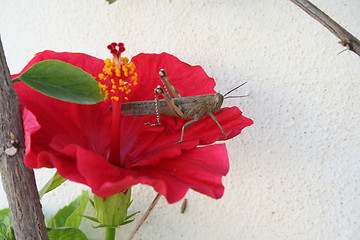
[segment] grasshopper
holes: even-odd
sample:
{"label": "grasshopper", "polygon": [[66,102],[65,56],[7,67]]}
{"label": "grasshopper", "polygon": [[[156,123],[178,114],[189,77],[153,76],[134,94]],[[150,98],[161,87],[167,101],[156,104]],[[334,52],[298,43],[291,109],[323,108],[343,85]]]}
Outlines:
{"label": "grasshopper", "polygon": [[[182,97],[170,81],[164,69],[161,69],[159,74],[165,88],[158,86],[154,89],[155,96],[155,100],[123,103],[122,106],[122,113],[126,115],[132,115],[140,117],[150,115],[156,115],[157,119],[157,124],[146,123],[155,126],[161,125],[160,115],[174,116],[186,119],[193,119],[183,124],[180,139],[177,143],[183,142],[185,129],[208,114],[214,121],[225,136],[226,133],[212,112],[219,112],[225,96],[231,92],[244,85],[246,82],[233,89],[224,95],[218,93],[206,95],[201,95],[186,97]],[[159,99],[159,94],[161,94],[165,99]],[[232,96],[235,97],[243,97],[241,96]]]}

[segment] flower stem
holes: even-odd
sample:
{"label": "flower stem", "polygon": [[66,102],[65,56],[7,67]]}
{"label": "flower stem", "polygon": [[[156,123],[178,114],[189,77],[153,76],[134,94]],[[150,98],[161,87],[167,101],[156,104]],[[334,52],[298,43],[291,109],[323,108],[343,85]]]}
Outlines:
{"label": "flower stem", "polygon": [[106,227],[106,233],[105,240],[115,240],[115,236],[116,228],[110,227]]}

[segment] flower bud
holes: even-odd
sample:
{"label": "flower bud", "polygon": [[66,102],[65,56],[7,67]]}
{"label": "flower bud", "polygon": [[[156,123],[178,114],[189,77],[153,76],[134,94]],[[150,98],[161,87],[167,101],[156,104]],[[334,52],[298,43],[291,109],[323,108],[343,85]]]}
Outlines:
{"label": "flower bud", "polygon": [[101,197],[94,195],[94,204],[96,212],[97,219],[102,225],[111,226],[118,226],[122,224],[125,220],[127,216],[127,211],[131,203],[131,188],[124,192],[120,192],[114,195],[106,197]]}

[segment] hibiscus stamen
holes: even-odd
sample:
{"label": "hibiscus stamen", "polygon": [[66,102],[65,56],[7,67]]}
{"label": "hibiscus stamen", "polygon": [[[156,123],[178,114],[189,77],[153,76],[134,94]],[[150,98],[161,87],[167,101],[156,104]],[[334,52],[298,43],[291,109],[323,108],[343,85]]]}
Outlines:
{"label": "hibiscus stamen", "polygon": [[117,101],[124,100],[128,100],[128,96],[125,96],[132,92],[132,87],[137,85],[138,76],[135,71],[136,67],[134,63],[129,61],[129,59],[125,57],[121,57],[121,53],[125,52],[125,48],[123,43],[112,43],[107,46],[113,56],[113,59],[106,59],[104,62],[104,67],[102,72],[98,76],[100,80],[99,86],[105,94],[105,99],[109,99]]}

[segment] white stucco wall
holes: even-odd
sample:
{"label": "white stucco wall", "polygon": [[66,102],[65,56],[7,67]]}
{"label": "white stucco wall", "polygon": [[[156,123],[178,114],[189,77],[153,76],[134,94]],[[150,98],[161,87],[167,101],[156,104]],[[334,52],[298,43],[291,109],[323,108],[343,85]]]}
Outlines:
{"label": "white stucco wall", "polygon": [[[165,0],[119,0],[110,6],[102,0],[73,0],[51,1],[0,0],[0,32],[11,73],[17,73],[30,60],[35,53],[46,49],[83,52],[102,58],[108,57],[107,44],[113,41],[123,41],[127,48],[126,55],[130,57],[141,52],[168,52],[191,64],[200,64],[209,75],[217,79],[218,91],[223,92],[247,80],[247,85],[240,90],[238,94],[250,94],[247,98],[228,100],[225,105],[238,105],[255,123],[234,140],[228,142],[228,148],[231,159],[231,169],[224,181],[226,189],[224,197],[217,201],[191,191],[187,194],[188,208],[185,214],[180,214],[180,203],[169,205],[162,199],[135,239],[173,239],[228,240],[232,239],[277,240],[289,239],[358,240],[360,236],[360,57],[351,52],[338,53],[343,49],[334,35],[288,0],[173,0],[172,4]],[[314,3],[354,35],[360,38],[360,0],[313,0]],[[49,216],[71,201],[84,187],[78,184],[66,183],[63,187],[46,196],[43,200],[44,215]],[[134,200],[133,209],[144,211],[155,195],[151,187],[137,186],[134,190]],[[42,170],[36,172],[40,187],[51,172]],[[7,206],[5,194],[0,190],[0,209]],[[91,239],[101,239],[103,234],[86,227],[85,232],[96,232]],[[117,233],[126,235],[133,225]]]}

